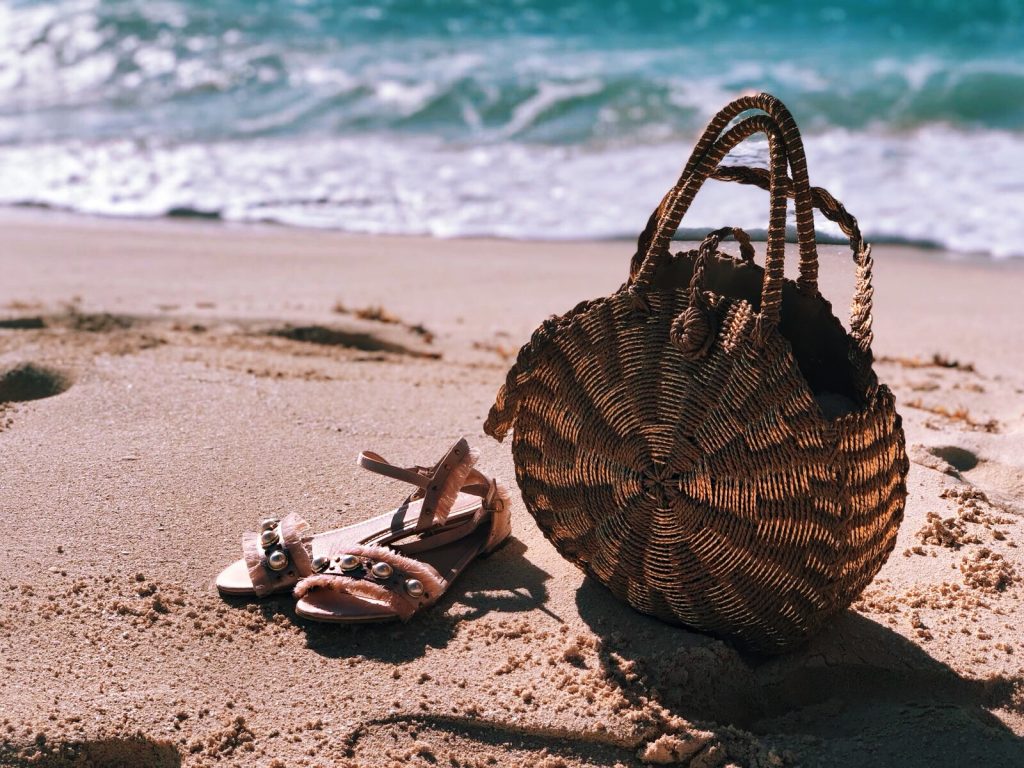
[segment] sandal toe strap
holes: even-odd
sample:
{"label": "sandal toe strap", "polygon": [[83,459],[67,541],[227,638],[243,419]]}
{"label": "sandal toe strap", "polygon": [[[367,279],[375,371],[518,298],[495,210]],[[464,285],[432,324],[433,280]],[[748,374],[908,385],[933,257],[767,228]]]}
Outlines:
{"label": "sandal toe strap", "polygon": [[344,553],[317,559],[313,568],[320,571],[300,580],[294,590],[295,597],[300,599],[314,590],[327,589],[388,606],[401,620],[406,621],[422,608],[434,603],[444,591],[444,581],[440,574],[430,565],[401,555],[387,548],[370,545],[353,545],[345,548]]}
{"label": "sandal toe strap", "polygon": [[243,554],[254,590],[259,597],[296,583],[301,578],[313,573],[312,560],[308,542],[309,524],[294,512],[280,520],[274,519],[263,520],[260,533],[244,532],[242,539]]}

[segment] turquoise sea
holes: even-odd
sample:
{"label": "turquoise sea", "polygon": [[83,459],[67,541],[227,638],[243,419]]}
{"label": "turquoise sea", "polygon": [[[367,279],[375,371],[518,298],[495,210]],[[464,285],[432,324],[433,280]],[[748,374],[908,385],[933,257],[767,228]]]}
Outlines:
{"label": "turquoise sea", "polygon": [[[634,237],[683,164],[696,133],[713,112],[738,93],[767,89],[785,100],[804,129],[813,181],[839,195],[874,240],[905,241],[1000,257],[1024,255],[1024,0],[867,0],[845,4],[791,0],[521,1],[379,0],[352,3],[317,0],[16,0],[0,5],[0,203],[129,216],[199,215],[366,232],[554,238]],[[763,228],[768,204],[764,193],[711,183],[684,224],[692,230],[728,224]],[[737,152],[740,161],[764,164],[765,145],[754,143]]]}

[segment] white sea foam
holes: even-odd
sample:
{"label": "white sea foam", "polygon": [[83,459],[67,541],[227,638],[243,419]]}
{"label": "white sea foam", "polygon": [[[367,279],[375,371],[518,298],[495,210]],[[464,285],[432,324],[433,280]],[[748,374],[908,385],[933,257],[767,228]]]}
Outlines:
{"label": "white sea foam", "polygon": [[[680,143],[601,150],[502,143],[457,149],[432,140],[367,137],[358,139],[267,139],[209,144],[153,145],[128,140],[98,144],[71,143],[0,148],[0,204],[42,205],[103,215],[159,216],[174,212],[200,212],[238,221],[260,220],[361,232],[455,236],[482,235],[521,238],[607,238],[635,236],[684,163],[690,145]],[[988,253],[997,257],[1024,256],[1024,183],[1018,170],[1024,166],[1024,138],[996,131],[967,133],[937,126],[897,136],[831,131],[808,138],[808,156],[814,183],[830,189],[856,215],[869,238],[925,243],[958,251]],[[713,182],[702,192],[683,224],[688,230],[734,225],[763,230],[768,205],[764,192]],[[750,145],[737,158],[764,165],[764,146]],[[820,230],[838,236],[838,230],[819,216]]]}

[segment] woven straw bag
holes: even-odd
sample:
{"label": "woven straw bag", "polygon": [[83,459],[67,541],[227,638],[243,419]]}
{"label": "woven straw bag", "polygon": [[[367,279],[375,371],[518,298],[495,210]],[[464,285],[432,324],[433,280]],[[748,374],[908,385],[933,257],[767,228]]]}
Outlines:
{"label": "woven straw bag", "polygon": [[[905,505],[907,462],[903,431],[892,393],[875,379],[871,354],[872,258],[854,219],[826,190],[810,187],[800,134],[784,104],[768,94],[739,98],[716,115],[697,144],[677,184],[662,201],[639,240],[628,281],[611,296],[583,302],[564,315],[547,320],[519,352],[484,426],[499,441],[514,427],[513,450],[518,481],[528,510],[560,553],[639,611],[723,637],[751,650],[775,654],[796,646],[851,603],[878,571],[893,548]],[[670,256],[669,243],[700,186],[710,177],[761,186],[771,193],[765,269],[755,265],[750,240],[741,229],[713,231],[697,250]],[[818,292],[813,211],[815,207],[847,233],[858,268],[849,334]],[[755,133],[768,136],[770,169],[718,165],[732,148]],[[801,270],[797,282],[784,279],[787,198],[794,198]],[[717,245],[728,234],[740,240],[739,259],[720,252]],[[750,110],[761,111],[729,127],[733,119]]]}

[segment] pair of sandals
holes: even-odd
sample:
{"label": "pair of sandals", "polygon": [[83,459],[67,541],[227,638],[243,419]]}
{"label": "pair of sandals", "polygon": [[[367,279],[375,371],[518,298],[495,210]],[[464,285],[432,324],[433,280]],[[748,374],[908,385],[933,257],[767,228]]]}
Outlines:
{"label": "pair of sandals", "polygon": [[263,597],[291,590],[296,598],[296,614],[310,620],[341,623],[406,621],[438,601],[467,566],[479,557],[491,554],[506,542],[511,532],[509,493],[496,479],[487,477],[474,467],[479,455],[462,438],[434,466],[397,467],[371,451],[360,454],[358,464],[372,472],[413,485],[416,489],[397,509],[347,527],[311,535],[307,522],[294,512],[281,519],[264,519],[259,533],[249,531],[242,536],[243,558],[224,568],[215,584],[222,595],[234,597]]}

